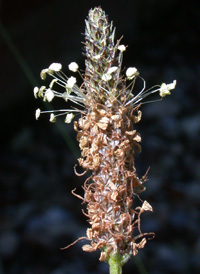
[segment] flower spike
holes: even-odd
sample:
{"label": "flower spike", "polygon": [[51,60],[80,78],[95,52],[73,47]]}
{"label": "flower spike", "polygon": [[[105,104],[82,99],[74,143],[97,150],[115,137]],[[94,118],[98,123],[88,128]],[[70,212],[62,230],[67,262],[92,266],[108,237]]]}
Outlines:
{"label": "flower spike", "polygon": [[[43,81],[49,75],[52,79],[48,88],[44,86],[33,88],[34,98],[40,97],[45,101],[51,102],[56,96],[72,104],[70,108],[51,111],[42,111],[38,108],[35,115],[37,121],[41,113],[50,113],[50,122],[55,123],[58,116],[65,115],[65,123],[71,123],[74,118],[78,116],[78,120],[74,122],[74,128],[77,133],[77,138],[81,152],[81,156],[78,160],[79,165],[85,170],[82,174],[75,173],[80,177],[90,170],[91,176],[83,183],[84,197],[71,192],[87,204],[84,214],[88,217],[89,227],[86,232],[86,236],[80,238],[73,243],[68,245],[65,249],[74,244],[79,240],[86,239],[91,243],[82,246],[83,250],[89,253],[101,249],[100,261],[104,260],[109,263],[111,269],[117,260],[119,269],[132,255],[136,255],[139,249],[143,248],[150,236],[154,236],[154,232],[142,233],[141,228],[141,215],[146,211],[154,212],[152,206],[146,201],[142,201],[139,195],[145,190],[144,184],[147,179],[147,173],[140,179],[136,172],[135,161],[135,154],[141,151],[141,137],[134,126],[142,119],[141,105],[153,101],[146,101],[145,98],[155,93],[160,95],[159,100],[163,99],[166,95],[170,95],[172,90],[176,87],[176,80],[169,84],[156,85],[146,90],[146,83],[135,67],[129,67],[124,74],[122,66],[123,54],[126,50],[126,46],[120,44],[121,39],[115,42],[115,29],[100,6],[90,10],[86,21],[85,32],[85,73],[81,74],[77,63],[72,62],[67,66],[71,72],[78,72],[84,82],[78,87],[76,77],[64,75],[61,63],[53,63],[47,68],[42,70],[40,75]],[[142,88],[137,94],[133,93],[135,81],[142,81]],[[135,198],[142,202],[140,206],[136,206]],[[61,92],[56,90],[57,85],[61,87]],[[120,269],[116,273],[121,273]]]}

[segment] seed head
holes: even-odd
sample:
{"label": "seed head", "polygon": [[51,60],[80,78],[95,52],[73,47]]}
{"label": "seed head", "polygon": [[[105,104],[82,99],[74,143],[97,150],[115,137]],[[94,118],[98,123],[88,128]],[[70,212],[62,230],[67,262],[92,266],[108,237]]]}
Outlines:
{"label": "seed head", "polygon": [[[46,111],[36,110],[36,119],[38,119],[41,113],[50,113],[50,122],[56,122],[56,117],[65,114],[65,123],[71,123],[76,113],[80,115],[78,121],[74,121],[74,128],[77,132],[77,138],[81,152],[81,156],[77,161],[86,171],[82,174],[78,174],[75,168],[75,173],[80,176],[91,170],[91,175],[85,182],[83,186],[84,192],[84,198],[74,192],[71,192],[86,204],[86,214],[90,227],[86,232],[86,236],[79,239],[85,238],[91,242],[83,246],[83,251],[92,252],[101,248],[100,261],[108,260],[112,254],[119,256],[124,263],[132,255],[136,255],[139,249],[144,247],[150,235],[154,236],[154,232],[142,233],[141,228],[141,214],[147,211],[153,212],[152,206],[145,200],[141,206],[135,207],[135,201],[136,197],[141,201],[139,194],[146,189],[144,184],[147,179],[147,172],[140,180],[137,174],[135,164],[135,154],[141,151],[141,137],[134,127],[141,120],[142,114],[140,105],[151,102],[143,100],[148,96],[154,93],[160,94],[161,99],[170,93],[176,86],[176,79],[170,84],[157,85],[146,90],[146,83],[135,67],[129,67],[124,74],[122,64],[123,54],[127,46],[120,44],[121,39],[115,42],[115,30],[102,9],[98,7],[89,11],[85,29],[85,72],[82,76],[83,82],[79,88],[75,77],[69,77],[64,74],[60,63],[54,63],[40,72],[43,81],[48,76],[53,78],[48,87],[44,86],[34,88],[35,99],[39,97],[50,103],[56,96],[71,102],[73,106],[69,109],[61,109],[53,111]],[[70,71],[80,73],[78,63],[72,62],[68,65]],[[136,80],[142,82],[142,89],[134,96],[133,91]],[[57,84],[63,88],[63,92],[56,91]]]}

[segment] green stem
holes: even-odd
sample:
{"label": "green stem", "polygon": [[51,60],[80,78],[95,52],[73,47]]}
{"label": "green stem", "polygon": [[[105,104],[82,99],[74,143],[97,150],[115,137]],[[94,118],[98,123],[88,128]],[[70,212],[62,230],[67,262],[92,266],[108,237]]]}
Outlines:
{"label": "green stem", "polygon": [[117,254],[113,254],[115,255],[110,255],[110,257],[108,261],[108,263],[110,267],[110,274],[122,274],[122,258]]}

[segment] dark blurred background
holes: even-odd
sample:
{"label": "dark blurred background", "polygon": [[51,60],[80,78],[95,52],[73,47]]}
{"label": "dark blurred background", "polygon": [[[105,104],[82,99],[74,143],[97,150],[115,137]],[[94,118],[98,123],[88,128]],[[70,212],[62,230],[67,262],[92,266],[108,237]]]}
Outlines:
{"label": "dark blurred background", "polygon": [[[92,274],[108,273],[107,265],[98,261],[99,253],[84,253],[81,248],[83,241],[64,251],[59,250],[79,237],[84,235],[87,227],[86,218],[81,214],[82,202],[71,194],[72,189],[77,188],[77,193],[83,194],[81,186],[86,178],[74,176],[73,168],[80,154],[73,126],[64,124],[63,119],[55,125],[48,122],[49,116],[43,115],[37,122],[34,117],[36,108],[47,109],[40,101],[34,99],[32,90],[34,86],[43,84],[39,76],[40,70],[47,67],[53,62],[63,63],[63,68],[68,74],[67,65],[74,60],[84,70],[83,44],[84,22],[90,8],[101,5],[117,28],[116,39],[124,35],[123,42],[128,48],[124,55],[124,67],[135,66],[146,80],[147,88],[163,82],[170,83],[176,78],[177,87],[170,96],[161,102],[144,105],[142,121],[136,126],[142,137],[142,152],[136,159],[138,174],[141,177],[150,165],[149,180],[146,184],[147,190],[141,196],[143,200],[147,200],[153,205],[154,213],[145,213],[142,217],[142,231],[154,231],[156,235],[137,256],[125,265],[124,273],[160,274],[177,273],[200,273],[200,198],[200,147],[199,143],[200,129],[199,98],[200,94],[199,29],[200,8],[192,1],[171,0],[167,1],[150,0],[98,1],[38,0],[32,1],[0,0],[0,68],[1,72],[0,89],[1,136],[0,177],[0,274],[69,274],[73,273]],[[63,106],[63,102],[54,100],[52,108]]]}

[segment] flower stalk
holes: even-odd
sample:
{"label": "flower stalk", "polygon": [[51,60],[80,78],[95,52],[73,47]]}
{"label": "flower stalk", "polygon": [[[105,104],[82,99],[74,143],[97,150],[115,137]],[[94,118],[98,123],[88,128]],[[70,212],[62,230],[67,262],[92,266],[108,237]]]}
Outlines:
{"label": "flower stalk", "polygon": [[122,268],[121,259],[119,255],[117,254],[111,254],[109,258],[108,265],[109,263],[110,270],[110,274],[122,274]]}
{"label": "flower stalk", "polygon": [[[146,97],[154,93],[158,93],[161,99],[170,93],[175,87],[176,83],[158,85],[146,90],[146,83],[135,67],[128,68],[123,76],[122,67],[123,54],[127,47],[121,44],[121,38],[115,43],[115,30],[102,9],[98,7],[90,10],[86,21],[85,36],[85,72],[82,76],[83,82],[81,86],[77,86],[75,76],[68,77],[63,73],[61,64],[57,63],[52,64],[41,72],[41,78],[45,79],[48,74],[53,78],[49,86],[35,87],[34,92],[35,97],[42,97],[44,101],[52,101],[56,96],[72,103],[74,108],[54,111],[50,111],[50,121],[55,122],[57,116],[66,115],[65,122],[70,123],[76,114],[80,114],[80,118],[74,122],[74,128],[77,133],[77,138],[81,152],[81,156],[78,160],[79,165],[85,169],[84,173],[90,170],[91,175],[82,186],[84,190],[84,197],[80,197],[73,190],[73,194],[87,204],[87,211],[82,213],[87,217],[90,226],[86,232],[86,236],[81,238],[89,240],[91,244],[86,244],[82,247],[84,251],[91,252],[101,249],[100,261],[106,261],[109,265],[111,274],[122,273],[122,267],[132,255],[136,255],[139,249],[143,248],[148,240],[154,237],[154,232],[141,232],[141,214],[147,211],[154,211],[148,201],[142,201],[139,195],[145,188],[144,184],[147,179],[147,172],[140,180],[137,175],[135,165],[135,153],[141,151],[141,137],[134,127],[141,120],[142,114],[139,106],[150,101],[143,101]],[[137,95],[133,95],[134,86],[137,79],[143,83],[143,88]],[[68,67],[71,71],[80,73],[78,65],[73,61]],[[53,88],[56,84],[64,88],[64,93],[59,93]],[[36,119],[38,119],[41,113],[48,112],[36,109]],[[138,197],[142,205],[135,207],[134,202]]]}

